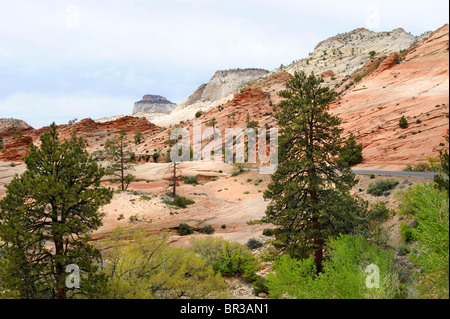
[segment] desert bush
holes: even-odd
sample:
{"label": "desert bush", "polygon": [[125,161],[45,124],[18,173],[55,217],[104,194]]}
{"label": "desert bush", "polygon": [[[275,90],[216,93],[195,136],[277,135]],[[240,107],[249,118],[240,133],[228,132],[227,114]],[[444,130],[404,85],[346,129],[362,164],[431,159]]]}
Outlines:
{"label": "desert bush", "polygon": [[441,190],[436,187],[434,183],[420,184],[410,189],[405,190],[402,194],[401,202],[399,206],[400,210],[409,214],[417,221],[417,226],[410,229],[415,243],[414,245],[415,251],[409,254],[408,258],[421,269],[417,283],[415,286],[418,290],[423,298],[449,298],[449,199],[447,190]]}
{"label": "desert bush", "polygon": [[386,207],[386,203],[382,201],[372,205],[372,207],[369,212],[371,215],[372,219],[379,220],[386,220],[389,216],[389,214],[390,210]]}
{"label": "desert bush", "polygon": [[239,276],[251,282],[255,281],[257,278],[256,272],[260,269],[260,264],[247,247],[236,242],[229,242],[221,238],[210,237],[205,239],[194,239],[192,242],[191,248],[193,252],[205,258],[208,264],[212,265],[215,271],[225,276]]}
{"label": "desert bush", "polygon": [[408,122],[405,116],[403,115],[399,120],[399,127],[404,129],[405,128],[409,127],[408,126]]}
{"label": "desert bush", "polygon": [[[351,299],[396,298],[400,292],[400,282],[397,272],[394,252],[378,248],[362,237],[355,237],[348,235],[343,235],[329,242],[328,257],[324,260],[322,273],[317,274],[313,257],[297,260],[285,254],[273,262],[274,273],[266,275],[266,284],[269,289],[269,297],[274,298],[325,299]],[[366,286],[367,272],[366,267],[372,264],[377,265],[379,269],[379,289],[371,289]]]}
{"label": "desert bush", "polygon": [[261,276],[259,276],[255,281],[253,284],[253,292],[256,296],[260,293],[264,293],[267,294],[269,293],[269,289],[266,285],[266,278]]}
{"label": "desert bush", "polygon": [[262,234],[265,236],[273,236],[274,234],[274,230],[269,228],[265,228],[267,229],[264,229]]}
{"label": "desert bush", "polygon": [[195,201],[187,198],[183,196],[176,196],[173,200],[173,201],[169,203],[169,204],[182,208],[186,208],[187,206],[195,203]]}
{"label": "desert bush", "polygon": [[199,232],[203,234],[213,234],[215,230],[214,229],[211,225],[209,225],[204,227],[200,229],[199,228]]}
{"label": "desert bush", "polygon": [[247,242],[246,244],[249,249],[253,250],[258,248],[263,247],[263,243],[258,240],[254,238],[250,238]]}
{"label": "desert bush", "polygon": [[107,279],[107,286],[102,297],[109,299],[154,299],[205,298],[225,298],[227,285],[219,274],[215,273],[211,265],[207,264],[205,259],[192,253],[189,249],[178,247],[172,247],[168,244],[166,235],[156,235],[146,236],[144,229],[133,229],[129,232],[118,228],[106,242],[108,248],[104,253],[104,257],[108,261],[102,271]]}
{"label": "desert bush", "polygon": [[196,176],[184,176],[184,183],[187,184],[198,184],[198,181]]}
{"label": "desert bush", "polygon": [[398,249],[398,253],[400,256],[404,256],[410,253],[410,251],[409,247],[405,244],[401,245]]}
{"label": "desert bush", "polygon": [[193,228],[187,224],[185,223],[181,223],[180,225],[179,223],[178,231],[177,231],[180,236],[182,236],[189,235],[193,233]]}
{"label": "desert bush", "polygon": [[368,188],[367,189],[367,193],[368,193],[374,196],[380,196],[384,194],[386,192],[392,189],[397,185],[400,183],[396,180],[392,179],[387,179],[385,180],[380,180],[376,182],[369,184]]}

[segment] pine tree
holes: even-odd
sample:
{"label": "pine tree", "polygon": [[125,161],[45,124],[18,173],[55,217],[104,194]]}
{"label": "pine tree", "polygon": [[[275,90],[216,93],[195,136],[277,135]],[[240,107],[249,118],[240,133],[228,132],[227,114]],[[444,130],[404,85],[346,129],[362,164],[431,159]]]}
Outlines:
{"label": "pine tree", "polygon": [[[67,276],[66,267],[70,264],[74,264],[93,281],[100,278],[95,276],[96,264],[100,258],[100,252],[89,241],[90,233],[101,226],[103,215],[98,212],[99,207],[110,202],[113,193],[108,189],[100,186],[100,181],[105,172],[88,154],[85,141],[73,135],[71,139],[61,143],[58,136],[56,124],[52,123],[50,131],[41,135],[41,148],[32,146],[28,156],[24,159],[27,169],[21,176],[16,175],[7,188],[6,196],[0,203],[0,237],[5,243],[4,252],[6,261],[0,272],[0,292],[23,298],[66,298],[67,292],[65,281]],[[81,288],[88,288],[88,284],[84,281]]]}
{"label": "pine tree", "polygon": [[339,160],[343,163],[340,163],[344,166],[350,166],[355,165],[361,163],[363,159],[362,152],[363,146],[361,143],[357,144],[354,136],[351,132],[350,135],[346,140],[343,147],[341,149],[339,155]]}
{"label": "pine tree", "polygon": [[106,141],[105,145],[106,159],[110,161],[111,163],[107,170],[107,174],[116,176],[118,178],[110,180],[113,182],[120,181],[120,189],[123,191],[127,189],[129,185],[135,177],[133,174],[126,172],[133,169],[131,163],[134,158],[135,154],[128,150],[124,149],[129,145],[125,140],[126,134],[125,130],[121,129],[118,136],[114,139]]}
{"label": "pine tree", "polygon": [[355,176],[338,159],[343,140],[341,136],[340,119],[328,113],[329,105],[335,97],[335,93],[328,88],[319,86],[323,81],[313,74],[306,76],[304,72],[296,73],[286,84],[286,89],[278,93],[284,100],[279,103],[280,111],[275,114],[280,131],[279,144],[279,164],[276,172],[272,174],[270,183],[263,197],[271,200],[271,204],[267,207],[265,220],[277,226],[275,233],[276,238],[275,246],[294,257],[303,258],[313,253],[317,271],[321,272],[324,247],[329,236],[335,236],[341,233],[357,232],[364,229],[367,204],[350,196],[350,188],[356,184]]}

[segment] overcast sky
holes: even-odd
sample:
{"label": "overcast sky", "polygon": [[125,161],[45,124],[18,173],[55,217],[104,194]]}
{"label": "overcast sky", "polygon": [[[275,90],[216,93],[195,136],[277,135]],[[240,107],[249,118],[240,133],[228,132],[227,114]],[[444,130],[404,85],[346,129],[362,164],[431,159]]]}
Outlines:
{"label": "overcast sky", "polygon": [[21,118],[36,128],[55,122],[60,125],[74,118],[97,118],[131,113],[133,104],[146,94],[160,94],[177,104],[190,95],[199,85],[208,81],[216,70],[235,68],[261,68],[272,70],[279,66],[307,56],[317,43],[331,36],[361,27],[376,31],[389,31],[401,27],[415,35],[438,28],[447,23],[449,6],[447,0],[407,1],[379,0],[365,1],[361,0],[335,1],[267,0],[162,0],[158,1],[130,0],[91,0],[87,1],[41,0],[0,0],[0,118]]}

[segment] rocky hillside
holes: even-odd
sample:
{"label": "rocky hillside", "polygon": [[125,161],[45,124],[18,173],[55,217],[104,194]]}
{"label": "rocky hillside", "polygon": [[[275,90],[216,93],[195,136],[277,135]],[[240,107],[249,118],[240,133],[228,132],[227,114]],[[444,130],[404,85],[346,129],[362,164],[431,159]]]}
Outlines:
{"label": "rocky hillside", "polygon": [[[408,164],[415,164],[426,161],[428,157],[437,157],[440,149],[446,145],[444,137],[449,131],[449,26],[447,25],[435,31],[432,35],[410,47],[400,54],[394,53],[367,62],[364,68],[351,77],[352,81],[339,88],[343,90],[338,100],[330,108],[343,119],[343,126],[346,132],[353,132],[359,142],[363,143],[364,148],[363,153],[365,160],[359,167],[363,168],[377,167],[381,169],[400,169]],[[397,125],[401,116],[406,116],[408,123],[408,128],[402,129]]]}
{"label": "rocky hillside", "polygon": [[159,113],[170,114],[177,106],[176,104],[171,102],[164,97],[157,95],[144,95],[142,100],[134,103],[133,114],[142,112]]}
{"label": "rocky hillside", "polygon": [[241,86],[258,78],[268,73],[268,70],[256,69],[231,69],[233,70],[217,71],[207,84],[203,84],[190,96],[180,104],[179,109],[185,108],[195,103],[204,102],[213,102],[221,100],[236,92]]}
{"label": "rocky hillside", "polygon": [[[161,155],[158,160],[162,162],[169,148],[168,133],[175,124],[192,131],[194,118],[200,120],[204,129],[214,118],[216,128],[222,131],[233,126],[245,127],[247,115],[251,121],[256,121],[259,127],[271,127],[277,125],[273,115],[277,111],[280,100],[278,94],[295,69],[324,75],[326,84],[338,92],[338,98],[331,106],[331,111],[341,117],[345,134],[354,133],[358,142],[363,143],[364,162],[356,168],[401,170],[406,164],[415,164],[426,161],[428,157],[436,157],[446,144],[444,137],[448,132],[449,77],[448,24],[432,33],[427,33],[419,39],[399,29],[382,34],[360,29],[331,38],[318,44],[314,53],[307,58],[287,67],[284,71],[276,70],[269,73],[263,70],[235,70],[216,73],[210,82],[201,86],[170,114],[138,113],[136,117],[119,117],[97,121],[87,120],[74,124],[89,140],[91,150],[100,150],[106,139],[124,125],[128,133],[127,138],[132,142],[134,132],[138,129],[135,123],[141,123],[144,140],[139,146],[131,142],[129,149],[136,153],[137,159],[152,161],[151,155],[157,152]],[[398,125],[399,118],[403,115],[408,119],[409,127],[402,130]],[[39,130],[31,134],[34,143],[38,142]],[[200,109],[204,113],[197,118],[194,114]],[[62,125],[61,130],[69,132],[70,128]],[[216,100],[230,93],[223,100]]]}
{"label": "rocky hillside", "polygon": [[347,77],[359,70],[372,55],[376,56],[387,55],[393,52],[398,52],[406,49],[429,34],[428,32],[418,37],[406,32],[401,27],[390,32],[374,32],[361,27],[350,32],[339,34],[333,37],[327,39],[317,44],[314,50],[308,57],[294,62],[283,69],[292,74],[296,71],[302,70],[308,73],[314,72],[315,74],[324,75],[325,84],[333,88],[345,81]]}
{"label": "rocky hillside", "polygon": [[8,131],[23,130],[28,129],[32,129],[32,127],[22,120],[10,118],[0,118],[0,134],[7,134]]}

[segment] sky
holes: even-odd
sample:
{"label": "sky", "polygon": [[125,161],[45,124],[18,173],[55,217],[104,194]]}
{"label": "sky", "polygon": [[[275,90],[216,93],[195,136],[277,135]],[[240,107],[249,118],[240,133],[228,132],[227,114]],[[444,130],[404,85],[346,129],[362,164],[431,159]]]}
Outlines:
{"label": "sky", "polygon": [[399,27],[415,35],[438,28],[449,22],[449,5],[447,0],[408,1],[390,0],[305,1],[299,0],[146,0],[39,0],[0,0],[0,118],[19,118],[38,129],[55,121],[59,125],[75,118],[98,118],[132,113],[133,102],[140,100],[144,94],[157,94],[179,104],[203,83],[207,83],[217,70],[237,68],[260,68],[271,70],[307,56],[319,42],[329,37],[361,27],[376,31],[390,31]]}

